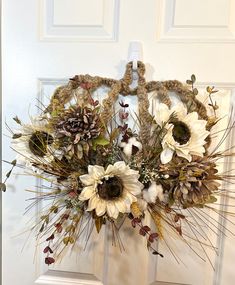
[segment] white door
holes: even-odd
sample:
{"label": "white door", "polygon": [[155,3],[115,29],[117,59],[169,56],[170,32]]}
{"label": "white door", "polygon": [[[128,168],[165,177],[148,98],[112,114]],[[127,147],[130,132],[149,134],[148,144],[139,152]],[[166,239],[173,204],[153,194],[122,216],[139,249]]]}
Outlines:
{"label": "white door", "polygon": [[[3,43],[2,47],[3,57],[3,124],[4,134],[8,134],[5,127],[5,120],[12,128],[14,122],[10,119],[17,115],[26,122],[28,115],[36,112],[37,100],[46,100],[56,87],[76,74],[87,74],[105,76],[117,79],[123,76],[127,59],[129,43],[134,40],[142,42],[143,48],[143,58],[147,68],[146,76],[147,80],[159,80],[176,79],[184,81],[194,72],[197,76],[200,88],[213,84],[222,91],[216,94],[217,103],[222,105],[220,111],[222,115],[227,115],[235,97],[235,0],[79,0],[3,0],[3,27],[2,31]],[[221,255],[211,258],[216,270],[214,272],[209,262],[203,262],[188,249],[179,245],[176,251],[183,259],[179,265],[165,247],[160,249],[166,253],[163,259],[150,255],[145,248],[143,239],[134,232],[126,233],[125,227],[120,231],[126,250],[123,254],[108,241],[108,230],[103,229],[98,237],[94,234],[95,246],[88,246],[86,251],[65,257],[64,261],[51,267],[52,271],[48,272],[48,267],[43,264],[43,254],[40,249],[36,250],[34,236],[29,236],[27,231],[29,218],[37,214],[37,209],[23,216],[31,194],[23,189],[31,189],[36,183],[31,177],[11,177],[7,191],[2,197],[3,241],[2,247],[3,267],[3,285],[61,284],[148,285],[179,284],[202,285],[233,285],[235,276],[234,267],[235,254],[234,239],[219,234],[218,241],[214,240],[221,251]],[[10,148],[10,139],[3,135],[3,159],[11,161],[15,155]],[[8,171],[9,165],[3,163],[3,174]],[[227,227],[232,230],[232,224],[227,222]],[[221,127],[226,126],[226,119]],[[219,223],[225,223],[222,218]]]}

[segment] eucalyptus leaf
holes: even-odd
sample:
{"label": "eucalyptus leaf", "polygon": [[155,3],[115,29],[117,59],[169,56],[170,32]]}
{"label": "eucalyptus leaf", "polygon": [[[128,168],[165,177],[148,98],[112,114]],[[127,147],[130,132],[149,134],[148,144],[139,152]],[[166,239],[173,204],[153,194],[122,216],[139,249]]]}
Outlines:
{"label": "eucalyptus leaf", "polygon": [[66,246],[70,243],[73,244],[75,241],[73,237],[69,236],[68,237],[64,237],[63,242]]}
{"label": "eucalyptus leaf", "polygon": [[6,192],[6,184],[1,182],[0,183],[0,188],[2,192]]}
{"label": "eucalyptus leaf", "polygon": [[168,206],[170,207],[174,204],[175,200],[174,199],[173,194],[174,193],[170,192],[169,193]]}
{"label": "eucalyptus leaf", "polygon": [[69,240],[69,241],[72,245],[75,241],[73,237],[70,237]]}
{"label": "eucalyptus leaf", "polygon": [[73,225],[69,225],[68,227],[67,225],[66,232],[70,232],[74,233],[75,231],[75,227]]}
{"label": "eucalyptus leaf", "polygon": [[12,172],[12,168],[6,175],[7,178],[9,178]]}
{"label": "eucalyptus leaf", "polygon": [[16,166],[17,160],[16,159],[12,161],[11,164],[14,166]]}
{"label": "eucalyptus leaf", "polygon": [[191,76],[192,83],[195,83],[196,81],[196,77],[193,73]]}
{"label": "eucalyptus leaf", "polygon": [[95,220],[95,224],[97,232],[98,233],[99,233],[102,227],[103,223],[103,218],[101,217],[97,217]]}
{"label": "eucalyptus leaf", "polygon": [[50,212],[57,213],[58,211],[58,207],[54,205],[54,207],[53,205],[50,209]]}
{"label": "eucalyptus leaf", "polygon": [[193,89],[193,94],[196,95],[198,94],[198,89],[196,88]]}
{"label": "eucalyptus leaf", "polygon": [[23,135],[21,134],[13,134],[12,139],[17,139],[21,137]]}
{"label": "eucalyptus leaf", "polygon": [[43,232],[44,228],[44,223],[43,223],[39,231],[41,234]]}
{"label": "eucalyptus leaf", "polygon": [[53,110],[51,113],[52,118],[53,117],[56,117],[58,115],[58,111],[57,110]]}
{"label": "eucalyptus leaf", "polygon": [[16,116],[12,119],[18,124],[21,125],[22,124],[20,118],[19,120],[18,116]]}
{"label": "eucalyptus leaf", "polygon": [[66,246],[67,246],[70,240],[70,237],[64,237],[63,242]]}

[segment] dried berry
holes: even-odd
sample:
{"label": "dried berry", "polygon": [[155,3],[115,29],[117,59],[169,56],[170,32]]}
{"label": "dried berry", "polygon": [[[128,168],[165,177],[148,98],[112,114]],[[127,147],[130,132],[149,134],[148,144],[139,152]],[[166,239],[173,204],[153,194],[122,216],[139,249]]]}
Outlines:
{"label": "dried berry", "polygon": [[45,264],[49,265],[55,263],[55,259],[51,257],[46,257],[45,260]]}

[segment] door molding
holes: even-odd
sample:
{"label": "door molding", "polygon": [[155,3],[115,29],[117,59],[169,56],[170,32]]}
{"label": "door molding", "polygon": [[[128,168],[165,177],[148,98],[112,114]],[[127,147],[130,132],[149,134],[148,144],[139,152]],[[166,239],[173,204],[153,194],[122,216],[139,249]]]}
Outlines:
{"label": "door molding", "polygon": [[90,274],[78,273],[67,272],[55,270],[48,270],[45,274],[40,276],[35,282],[35,284],[46,285],[103,285],[103,283],[97,279],[94,275]]}

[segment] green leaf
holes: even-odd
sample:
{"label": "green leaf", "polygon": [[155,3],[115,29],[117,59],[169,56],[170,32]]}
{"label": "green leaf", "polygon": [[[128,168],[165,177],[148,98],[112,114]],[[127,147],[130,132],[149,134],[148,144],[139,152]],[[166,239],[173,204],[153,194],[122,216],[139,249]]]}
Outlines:
{"label": "green leaf", "polygon": [[59,113],[57,109],[55,111],[54,109],[51,113],[52,118],[53,117],[57,117],[58,113]]}
{"label": "green leaf", "polygon": [[186,82],[188,85],[192,85],[193,82],[190,80],[186,80]]}
{"label": "green leaf", "polygon": [[6,184],[1,182],[0,183],[0,189],[2,192],[6,192]]}
{"label": "green leaf", "polygon": [[93,140],[93,149],[96,150],[96,147],[99,146],[104,146],[109,144],[110,142],[110,141],[103,137],[97,137],[97,138]]}
{"label": "green leaf", "polygon": [[193,73],[191,76],[192,83],[195,83],[196,81],[196,77]]}

